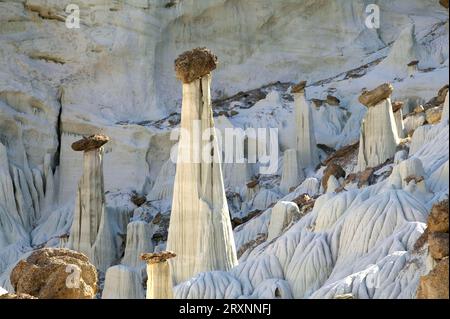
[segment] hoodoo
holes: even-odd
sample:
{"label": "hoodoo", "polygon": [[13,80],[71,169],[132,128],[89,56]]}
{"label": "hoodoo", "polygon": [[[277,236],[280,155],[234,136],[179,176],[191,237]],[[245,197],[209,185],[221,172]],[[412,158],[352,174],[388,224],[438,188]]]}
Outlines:
{"label": "hoodoo", "polygon": [[305,91],[306,81],[301,81],[300,83],[292,87],[291,92],[294,96],[295,104],[296,134],[297,158],[299,165],[299,169],[302,169],[316,165],[319,161],[319,160],[313,126],[313,119],[311,109],[305,98]]}
{"label": "hoodoo", "polygon": [[402,101],[396,101],[392,102],[392,108],[396,125],[398,137],[400,138],[404,138],[405,136],[405,130],[403,120],[403,115],[402,108],[404,104]]}
{"label": "hoodoo", "polygon": [[147,262],[147,273],[148,277],[147,284],[147,299],[173,299],[173,288],[172,277],[169,264],[167,260],[172,258],[176,256],[173,252],[167,251],[160,252],[142,254],[140,258]]}
{"label": "hoodoo", "polygon": [[418,60],[413,60],[407,64],[407,68],[408,76],[412,77],[418,70],[418,66],[419,62]]}
{"label": "hoodoo", "polygon": [[183,83],[181,122],[181,129],[192,135],[195,127],[199,127],[202,134],[207,132],[209,140],[198,145],[191,144],[189,136],[181,134],[173,195],[172,209],[168,236],[167,249],[177,252],[177,258],[171,260],[174,284],[177,284],[190,278],[199,272],[215,270],[229,270],[237,264],[237,258],[230,218],[224,188],[221,165],[216,159],[220,152],[214,126],[210,92],[211,77],[210,72],[216,68],[217,57],[205,48],[198,48],[181,54],[175,61],[175,69],[177,76]]}
{"label": "hoodoo", "polygon": [[357,171],[363,170],[367,167],[374,167],[383,163],[394,156],[399,140],[396,124],[390,98],[393,88],[391,84],[385,83],[370,91],[364,91],[359,98],[359,102],[369,108],[361,126]]}
{"label": "hoodoo", "polygon": [[104,210],[105,201],[104,194],[103,163],[103,154],[104,150],[102,146],[108,142],[109,138],[104,135],[96,134],[72,143],[72,150],[84,152],[82,176],[78,186],[75,207],[74,217],[68,244],[68,248],[84,253],[89,257],[91,261],[94,260],[93,255],[93,247],[96,240]]}

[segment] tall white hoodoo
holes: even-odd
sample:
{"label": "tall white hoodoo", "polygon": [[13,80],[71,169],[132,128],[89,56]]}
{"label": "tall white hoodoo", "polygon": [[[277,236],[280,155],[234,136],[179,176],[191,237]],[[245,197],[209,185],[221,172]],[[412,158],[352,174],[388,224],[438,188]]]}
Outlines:
{"label": "tall white hoodoo", "polygon": [[[175,62],[175,68],[179,79],[183,81],[183,93],[181,119],[181,129],[190,132],[188,136],[181,134],[179,144],[178,160],[174,186],[172,207],[167,246],[168,250],[176,252],[177,258],[171,260],[174,283],[177,284],[186,280],[203,271],[222,270],[229,270],[237,264],[237,256],[225,192],[221,166],[215,159],[220,153],[215,131],[211,104],[210,87],[211,78],[210,73],[216,66],[216,57],[208,50],[203,48],[186,52],[179,56]],[[197,125],[201,133],[208,134],[208,141],[193,141],[192,137]]]}
{"label": "tall white hoodoo", "polygon": [[72,149],[76,151],[84,151],[83,166],[83,173],[78,185],[73,222],[72,225],[68,245],[69,248],[86,254],[92,262],[94,260],[93,249],[104,213],[105,205],[104,190],[103,167],[103,145],[109,141],[109,138],[103,135],[93,135],[87,138],[84,138],[72,144]]}
{"label": "tall white hoodoo", "polygon": [[304,89],[306,85],[306,81],[303,81],[293,87],[291,91],[294,95],[295,105],[296,133],[296,143],[298,161],[300,170],[309,167],[314,166],[319,163],[319,160],[314,131],[312,112],[310,105],[306,101]]}

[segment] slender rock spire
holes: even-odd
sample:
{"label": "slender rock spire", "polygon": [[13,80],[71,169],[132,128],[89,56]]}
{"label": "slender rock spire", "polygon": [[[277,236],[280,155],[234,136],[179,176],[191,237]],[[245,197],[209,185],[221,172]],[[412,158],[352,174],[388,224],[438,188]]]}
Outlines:
{"label": "slender rock spire", "polygon": [[105,203],[104,194],[103,165],[103,147],[110,139],[106,136],[96,134],[80,140],[73,143],[71,148],[75,151],[84,151],[83,166],[83,173],[80,181],[78,185],[74,216],[68,244],[68,248],[84,253],[89,257],[91,261],[94,260],[93,255],[93,247],[96,240],[100,225],[101,220],[104,214],[104,207]]}
{"label": "slender rock spire", "polygon": [[404,138],[405,136],[405,129],[403,121],[403,115],[402,108],[404,104],[404,102],[400,101],[395,101],[393,102],[392,103],[392,108],[396,125],[398,137],[400,138]]}
{"label": "slender rock spire", "polygon": [[312,113],[310,106],[306,101],[304,89],[306,85],[306,81],[303,81],[292,88],[291,93],[293,93],[295,102],[295,113],[297,133],[296,131],[297,158],[299,166],[299,170],[314,166],[319,163],[319,160],[314,132],[314,129]]}
{"label": "slender rock spire", "polygon": [[410,77],[414,76],[414,74],[418,71],[418,67],[419,61],[417,60],[413,60],[407,64],[407,68],[408,76]]}
{"label": "slender rock spire", "polygon": [[[227,271],[237,264],[237,256],[224,187],[221,165],[216,159],[220,152],[215,131],[211,104],[210,87],[211,77],[210,72],[216,68],[217,57],[205,48],[198,48],[181,54],[175,61],[175,69],[177,76],[183,83],[183,91],[181,121],[181,129],[190,134],[181,134],[173,195],[173,199],[167,246],[168,250],[177,252],[177,258],[171,261],[174,283],[177,284],[186,280],[203,271],[222,270]],[[196,128],[200,128],[200,134],[207,132],[209,139],[196,144],[191,142]]]}
{"label": "slender rock spire", "polygon": [[281,180],[280,185],[280,189],[283,194],[289,193],[291,188],[299,185],[304,179],[303,170],[298,171],[297,151],[294,149],[289,149],[284,152],[283,161],[283,168]]}

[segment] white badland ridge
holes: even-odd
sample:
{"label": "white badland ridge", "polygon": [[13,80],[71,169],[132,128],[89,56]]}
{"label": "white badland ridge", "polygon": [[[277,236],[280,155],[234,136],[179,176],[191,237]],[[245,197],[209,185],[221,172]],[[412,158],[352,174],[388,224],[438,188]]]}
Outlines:
{"label": "white badland ridge", "polygon": [[[140,249],[159,251],[165,248],[164,224],[158,220],[170,213],[175,165],[168,161],[171,148],[177,141],[170,141],[170,130],[177,125],[177,115],[158,121],[180,110],[182,93],[173,73],[173,61],[179,53],[197,46],[208,46],[219,58],[220,64],[214,75],[211,98],[216,99],[279,81],[283,83],[309,80],[304,94],[311,108],[316,142],[337,149],[359,140],[361,123],[367,111],[357,100],[362,88],[372,89],[385,82],[393,83],[394,91],[391,99],[405,101],[404,116],[436,95],[439,88],[448,83],[448,12],[435,1],[380,1],[381,29],[368,29],[365,23],[365,1],[318,1],[301,3],[230,1],[224,0],[202,1],[183,0],[166,7],[166,1],[134,1],[110,5],[102,1],[79,1],[82,19],[81,29],[68,29],[56,16],[65,14],[60,1],[0,2],[0,286],[13,291],[8,277],[16,262],[38,247],[63,245],[71,229],[77,188],[82,172],[82,154],[73,151],[69,146],[82,136],[101,132],[112,139],[104,148],[105,220],[101,240],[110,247],[109,258],[114,266],[99,273],[105,278],[103,298],[144,298],[145,264],[137,260]],[[205,272],[175,287],[175,297],[244,298],[332,298],[338,294],[352,293],[355,298],[414,298],[419,276],[428,271],[424,254],[413,255],[412,247],[425,227],[424,222],[432,204],[448,196],[448,96],[441,124],[419,126],[414,133],[408,154],[386,169],[392,169],[391,175],[366,188],[348,187],[346,192],[324,194],[319,187],[323,168],[307,167],[302,184],[289,194],[291,180],[280,189],[281,165],[277,176],[261,176],[259,184],[250,188],[237,177],[234,169],[224,169],[224,180],[234,194],[228,201],[231,216],[241,218],[258,208],[264,212],[233,231],[240,264],[228,272]],[[239,113],[229,117],[220,115],[215,118],[216,127],[275,127],[279,129],[281,159],[285,150],[296,149],[294,107],[289,85],[274,85],[260,91],[268,95],[254,104],[251,99],[238,99],[225,105]],[[303,193],[318,195],[313,211],[292,224],[290,217],[296,208],[281,206]],[[324,104],[314,108],[312,99],[325,100],[330,93],[340,100],[339,106]],[[131,202],[132,190],[146,196],[149,202],[139,207]],[[423,175],[424,183],[405,185],[401,180],[412,174]],[[415,59],[419,60],[418,71],[410,76],[405,65]],[[242,167],[242,175],[258,173],[259,163]],[[355,169],[356,161],[345,167],[347,174]],[[52,8],[56,14],[44,17],[45,8]]]}

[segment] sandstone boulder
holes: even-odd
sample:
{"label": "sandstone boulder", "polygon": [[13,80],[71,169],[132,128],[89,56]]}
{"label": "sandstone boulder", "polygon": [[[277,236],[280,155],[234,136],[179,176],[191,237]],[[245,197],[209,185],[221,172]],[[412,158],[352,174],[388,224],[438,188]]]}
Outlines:
{"label": "sandstone boulder", "polygon": [[428,274],[420,278],[419,285],[417,292],[417,299],[449,299],[449,263],[448,256],[437,263],[434,269]]}
{"label": "sandstone boulder", "polygon": [[443,233],[433,232],[435,233],[430,233],[428,237],[429,249],[430,254],[434,259],[438,259],[438,260],[448,256],[449,254],[449,234],[447,233]]}
{"label": "sandstone boulder", "polygon": [[11,272],[11,283],[17,294],[27,294],[42,299],[92,299],[95,295],[97,291],[97,273],[95,267],[91,264],[86,256],[78,252],[66,249],[44,248],[34,252],[25,260],[20,261]]}
{"label": "sandstone boulder", "polygon": [[426,109],[438,106],[441,106],[445,101],[447,93],[448,93],[449,86],[448,84],[439,89],[437,96],[435,96],[425,103],[425,107]]}
{"label": "sandstone boulder", "polygon": [[433,107],[427,110],[426,111],[426,119],[429,124],[436,124],[440,122],[442,114],[442,108],[438,107]]}
{"label": "sandstone boulder", "polygon": [[449,212],[448,199],[446,200],[434,205],[430,214],[428,218],[427,226],[430,233],[435,232],[447,232],[448,234],[449,228]]}

